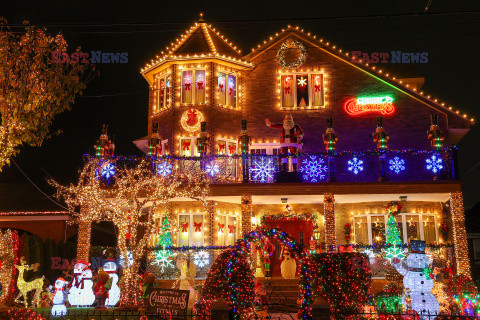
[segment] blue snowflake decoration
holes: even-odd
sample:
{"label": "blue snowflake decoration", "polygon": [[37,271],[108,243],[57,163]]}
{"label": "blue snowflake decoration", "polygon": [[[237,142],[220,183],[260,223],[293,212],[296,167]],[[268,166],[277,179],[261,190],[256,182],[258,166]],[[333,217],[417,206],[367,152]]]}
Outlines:
{"label": "blue snowflake decoration", "polygon": [[311,155],[302,159],[302,166],[300,169],[303,175],[303,180],[311,182],[317,182],[325,179],[326,175],[325,174],[328,169],[323,158],[315,155]]}
{"label": "blue snowflake decoration", "polygon": [[252,179],[258,181],[262,182],[266,182],[273,179],[276,169],[274,163],[273,158],[269,157],[254,157],[250,170],[250,172]]}
{"label": "blue snowflake decoration", "polygon": [[426,159],[426,167],[427,169],[435,174],[441,170],[443,169],[443,162],[442,158],[440,158],[438,154],[433,154],[431,157]]}
{"label": "blue snowflake decoration", "polygon": [[107,179],[107,180],[111,178],[115,175],[115,166],[111,163],[108,163],[104,164],[100,172],[101,177]]}
{"label": "blue snowflake decoration", "polygon": [[402,159],[398,157],[394,157],[394,158],[389,160],[389,169],[397,174],[398,174],[406,169],[404,159]]}
{"label": "blue snowflake decoration", "polygon": [[212,177],[213,177],[220,172],[220,170],[217,163],[213,162],[210,162],[212,163],[206,165],[206,170],[207,174],[208,174]]}
{"label": "blue snowflake decoration", "polygon": [[352,171],[356,176],[359,172],[364,170],[364,164],[363,160],[361,160],[355,157],[353,157],[350,161],[349,159],[347,163],[348,165],[348,171]]}
{"label": "blue snowflake decoration", "polygon": [[162,162],[157,164],[157,174],[161,175],[161,176],[165,177],[171,174],[172,172],[172,164],[166,161],[164,161]]}

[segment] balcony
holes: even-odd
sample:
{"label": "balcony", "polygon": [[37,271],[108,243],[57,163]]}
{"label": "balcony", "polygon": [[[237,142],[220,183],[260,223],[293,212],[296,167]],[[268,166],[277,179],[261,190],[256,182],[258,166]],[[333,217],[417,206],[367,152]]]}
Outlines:
{"label": "balcony", "polygon": [[[344,182],[348,183],[386,181],[396,182],[421,181],[456,180],[455,148],[447,148],[439,151],[429,150],[414,151],[410,150],[392,151],[339,152],[334,154],[320,153],[300,154],[296,157],[288,157],[280,155],[253,154],[228,156],[224,155],[209,155],[201,157],[183,157],[169,156],[156,158],[151,156],[157,174],[166,175],[174,173],[181,174],[186,172],[195,173],[206,173],[211,179],[212,183],[258,183],[301,182],[319,184],[333,182]],[[129,158],[116,157],[114,162],[133,161]]]}

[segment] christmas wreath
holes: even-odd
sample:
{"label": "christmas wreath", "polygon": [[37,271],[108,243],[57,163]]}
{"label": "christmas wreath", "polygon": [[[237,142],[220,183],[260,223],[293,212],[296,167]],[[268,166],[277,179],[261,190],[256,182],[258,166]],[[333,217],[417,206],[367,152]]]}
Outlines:
{"label": "christmas wreath", "polygon": [[[307,51],[305,47],[301,42],[294,39],[289,39],[283,43],[280,47],[277,52],[277,56],[276,57],[278,62],[282,67],[290,69],[294,69],[299,67],[305,63],[307,56]],[[290,62],[285,62],[285,54],[288,49],[296,49],[300,50],[300,55],[296,61]]]}
{"label": "christmas wreath", "polygon": [[201,127],[201,122],[205,121],[204,120],[204,117],[202,113],[195,109],[189,109],[182,114],[181,120],[181,124],[184,129],[189,132],[192,132],[199,131]]}

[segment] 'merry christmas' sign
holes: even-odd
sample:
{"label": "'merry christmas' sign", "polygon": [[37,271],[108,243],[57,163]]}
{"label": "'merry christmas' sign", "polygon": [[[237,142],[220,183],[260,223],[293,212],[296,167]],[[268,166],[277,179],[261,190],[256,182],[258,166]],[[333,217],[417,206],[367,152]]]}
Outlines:
{"label": "'merry christmas' sign", "polygon": [[386,96],[380,97],[367,97],[355,98],[348,100],[345,104],[344,109],[349,115],[354,116],[362,115],[366,113],[375,113],[383,115],[392,115],[395,111],[395,107],[393,104],[393,98]]}

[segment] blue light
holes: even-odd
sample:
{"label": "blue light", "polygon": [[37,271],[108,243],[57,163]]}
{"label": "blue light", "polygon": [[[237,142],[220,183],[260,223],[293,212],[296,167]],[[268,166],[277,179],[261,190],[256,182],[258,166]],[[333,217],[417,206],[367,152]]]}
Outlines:
{"label": "blue light", "polygon": [[348,170],[352,172],[356,175],[361,171],[365,170],[364,169],[364,161],[359,159],[355,157],[354,158],[350,160],[349,159],[347,163],[348,165]]}
{"label": "blue light", "polygon": [[317,182],[325,179],[326,175],[325,174],[328,169],[323,158],[315,155],[311,155],[302,159],[302,166],[299,171],[303,173],[303,179],[310,182]]}
{"label": "blue light", "polygon": [[250,172],[253,180],[259,181],[263,183],[273,179],[276,170],[274,165],[273,158],[269,157],[255,157],[252,162],[252,167],[251,165]]}
{"label": "blue light", "polygon": [[115,166],[111,163],[106,163],[101,170],[101,176],[106,179],[109,179],[115,175]]}
{"label": "blue light", "polygon": [[427,169],[435,174],[439,171],[443,169],[443,162],[442,158],[440,158],[438,154],[433,154],[431,157],[426,159],[426,167]]}
{"label": "blue light", "polygon": [[389,160],[389,169],[397,174],[398,174],[406,169],[404,160],[398,157],[394,157],[394,158]]}
{"label": "blue light", "polygon": [[166,161],[164,161],[162,162],[157,164],[157,174],[161,175],[161,176],[165,177],[171,174],[173,165]]}
{"label": "blue light", "polygon": [[211,163],[206,165],[206,172],[212,177],[219,173],[220,169],[219,170],[218,164],[212,161]]}

